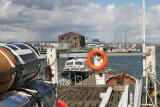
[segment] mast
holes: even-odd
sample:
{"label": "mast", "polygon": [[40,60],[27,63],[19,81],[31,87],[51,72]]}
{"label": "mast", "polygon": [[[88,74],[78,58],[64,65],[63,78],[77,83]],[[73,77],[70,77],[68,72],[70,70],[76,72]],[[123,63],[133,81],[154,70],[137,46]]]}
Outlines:
{"label": "mast", "polygon": [[124,32],[124,48],[126,49],[128,47],[127,42],[127,32]]}
{"label": "mast", "polygon": [[[142,40],[143,38],[142,43],[143,53],[146,53],[146,43],[145,30],[145,26],[146,28],[145,23],[145,0],[142,0]],[[143,60],[143,78],[145,75],[146,79],[146,90],[148,90],[148,73],[146,71],[146,58],[144,55]],[[148,99],[147,93],[146,94],[146,104],[149,102],[147,101]]]}
{"label": "mast", "polygon": [[142,45],[143,49],[143,53],[145,53],[146,48],[145,50],[146,46],[146,42],[145,33],[145,0],[143,0],[143,14],[142,18],[143,16],[142,24],[143,22],[142,31],[143,41]]}

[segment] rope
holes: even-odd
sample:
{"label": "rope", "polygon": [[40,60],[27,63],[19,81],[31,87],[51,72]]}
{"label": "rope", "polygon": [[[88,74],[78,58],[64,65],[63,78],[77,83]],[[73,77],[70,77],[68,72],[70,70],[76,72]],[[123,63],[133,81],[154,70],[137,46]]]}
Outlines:
{"label": "rope", "polygon": [[145,88],[147,94],[153,106],[154,107],[155,107],[155,106],[152,100],[150,95],[149,94],[147,89]]}
{"label": "rope", "polygon": [[156,79],[155,80],[160,86],[160,82]]}

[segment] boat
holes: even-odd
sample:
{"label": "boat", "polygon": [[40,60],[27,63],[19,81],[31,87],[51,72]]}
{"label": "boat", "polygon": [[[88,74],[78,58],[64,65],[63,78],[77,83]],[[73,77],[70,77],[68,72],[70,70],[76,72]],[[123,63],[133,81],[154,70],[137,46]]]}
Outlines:
{"label": "boat", "polygon": [[128,49],[124,48],[115,47],[111,47],[111,52],[116,53],[128,53],[130,51]]}
{"label": "boat", "polygon": [[64,72],[68,72],[72,71],[79,72],[88,72],[89,71],[89,67],[87,66],[86,59],[84,58],[75,58],[71,59],[67,61],[66,60],[65,67],[63,69]]}
{"label": "boat", "polygon": [[89,68],[86,62],[86,58],[71,58],[67,61],[66,62],[62,72],[61,71],[61,76],[64,78],[61,80],[65,80],[68,79],[69,80],[72,85],[72,83],[74,84],[83,80],[87,78],[88,78],[89,74],[91,73]]}
{"label": "boat", "polygon": [[120,74],[117,74],[110,77],[106,79],[106,85],[109,86],[118,86],[119,85],[124,86],[128,84],[135,84],[136,83],[136,79],[133,77],[129,75],[127,75],[123,72],[125,71],[120,71]]}

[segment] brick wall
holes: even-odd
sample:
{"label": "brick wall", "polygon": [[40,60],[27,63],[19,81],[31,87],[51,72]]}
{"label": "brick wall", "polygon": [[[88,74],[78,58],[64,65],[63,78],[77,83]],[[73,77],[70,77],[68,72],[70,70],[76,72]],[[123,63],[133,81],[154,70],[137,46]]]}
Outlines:
{"label": "brick wall", "polygon": [[58,37],[59,43],[70,43],[71,48],[81,48],[85,46],[85,36],[83,36],[73,32],[68,32],[68,33],[61,35]]}

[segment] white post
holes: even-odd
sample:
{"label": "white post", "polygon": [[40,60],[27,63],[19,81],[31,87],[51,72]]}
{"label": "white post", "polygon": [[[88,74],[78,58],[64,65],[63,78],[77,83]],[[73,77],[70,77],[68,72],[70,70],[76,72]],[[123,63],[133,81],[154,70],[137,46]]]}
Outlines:
{"label": "white post", "polygon": [[47,48],[47,64],[50,65],[51,69],[52,73],[51,71],[52,75],[51,79],[53,84],[57,84],[58,86],[58,74],[57,61],[57,52],[56,48]]}
{"label": "white post", "polygon": [[[143,12],[142,19],[142,24],[143,22],[142,27],[142,32],[143,40],[142,45],[143,49],[143,53],[146,53],[146,44],[145,31],[145,0],[143,0],[142,7],[143,9],[142,14]],[[148,89],[148,75],[146,71],[146,58],[147,57],[143,56],[143,76],[146,76],[146,89]],[[147,96],[147,92],[146,94],[146,105],[147,103],[148,97]]]}
{"label": "white post", "polygon": [[[105,73],[104,73],[101,71],[97,72],[99,73],[96,72],[95,77],[96,81],[96,85],[106,85],[106,82]],[[103,59],[99,56],[95,56],[94,59],[94,66],[99,66],[103,63]],[[98,49],[103,50],[103,48],[101,47]],[[102,73],[102,75],[99,74]]]}
{"label": "white post", "polygon": [[[152,78],[156,79],[156,47],[154,45],[152,48],[152,57],[153,57],[152,61],[153,65],[152,63],[152,70],[153,68],[152,72],[153,70],[153,75],[154,77]],[[154,91],[157,92],[157,86],[155,81],[153,82],[154,84]],[[155,94],[155,107],[157,107],[157,94]]]}
{"label": "white post", "polygon": [[[154,85],[154,90],[156,93],[157,89],[156,84],[155,79],[156,81],[156,48],[153,44],[153,46],[147,46],[146,48],[146,52],[149,53],[150,53],[150,55],[146,57],[146,66],[148,74],[149,79],[150,78]],[[155,107],[157,104],[157,96],[155,93]]]}
{"label": "white post", "polygon": [[133,93],[130,93],[130,97],[129,95],[130,99],[130,107],[133,107]]}
{"label": "white post", "polygon": [[137,78],[136,81],[134,96],[134,105],[136,105],[136,101],[138,98],[138,93],[139,81]]}
{"label": "white post", "polygon": [[139,85],[139,96],[138,103],[137,107],[140,107],[141,105],[142,93],[142,80],[141,78]]}

